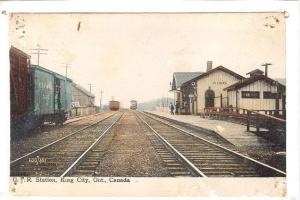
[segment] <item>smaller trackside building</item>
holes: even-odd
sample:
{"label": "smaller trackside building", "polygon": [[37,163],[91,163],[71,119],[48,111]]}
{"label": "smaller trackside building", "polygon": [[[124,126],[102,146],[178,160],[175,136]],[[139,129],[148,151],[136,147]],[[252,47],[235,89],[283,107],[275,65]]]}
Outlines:
{"label": "smaller trackside building", "polygon": [[285,110],[285,86],[274,80],[270,78],[263,75],[255,75],[235,83],[224,89],[227,93],[228,97],[228,105],[230,106],[254,110]]}
{"label": "smaller trackside building", "polygon": [[86,107],[93,107],[95,102],[95,95],[90,92],[81,86],[73,82],[72,85],[72,100],[74,104],[80,104],[77,106]]}
{"label": "smaller trackside building", "polygon": [[71,116],[78,116],[87,115],[96,112],[95,101],[95,95],[90,92],[81,86],[73,82],[72,87],[72,105]]}

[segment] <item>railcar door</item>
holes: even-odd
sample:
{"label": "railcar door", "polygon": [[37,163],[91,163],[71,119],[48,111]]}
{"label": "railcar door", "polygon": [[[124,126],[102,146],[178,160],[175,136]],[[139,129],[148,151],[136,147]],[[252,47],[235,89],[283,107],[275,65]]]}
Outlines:
{"label": "railcar door", "polygon": [[60,111],[61,109],[61,92],[60,94],[61,89],[59,88],[61,88],[60,84],[60,80],[57,78],[55,78],[55,104],[54,102],[55,106],[55,111]]}

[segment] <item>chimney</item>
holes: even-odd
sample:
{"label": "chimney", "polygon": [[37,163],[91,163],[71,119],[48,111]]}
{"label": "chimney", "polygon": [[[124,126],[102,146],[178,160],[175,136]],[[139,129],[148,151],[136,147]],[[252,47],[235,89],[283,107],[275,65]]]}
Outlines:
{"label": "chimney", "polygon": [[212,69],[212,61],[207,61],[207,72]]}

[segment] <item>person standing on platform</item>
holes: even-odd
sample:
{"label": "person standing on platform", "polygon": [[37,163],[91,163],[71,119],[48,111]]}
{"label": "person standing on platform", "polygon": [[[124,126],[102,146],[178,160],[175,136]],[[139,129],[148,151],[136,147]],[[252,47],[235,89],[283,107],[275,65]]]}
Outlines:
{"label": "person standing on platform", "polygon": [[174,115],[174,107],[172,103],[170,103],[170,107],[171,115]]}

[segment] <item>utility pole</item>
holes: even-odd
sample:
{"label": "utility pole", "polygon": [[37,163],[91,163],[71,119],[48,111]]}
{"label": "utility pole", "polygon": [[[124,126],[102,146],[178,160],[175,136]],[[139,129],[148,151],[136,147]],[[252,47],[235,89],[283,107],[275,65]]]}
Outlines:
{"label": "utility pole", "polygon": [[37,47],[39,48],[33,49],[29,49],[35,51],[30,54],[37,54],[37,65],[39,66],[40,55],[42,54],[46,55],[48,54],[44,52],[49,50],[47,49],[42,49],[40,44],[37,44]]}
{"label": "utility pole", "polygon": [[65,77],[68,77],[68,68],[72,66],[69,64],[65,64],[64,68],[65,66]]}
{"label": "utility pole", "polygon": [[102,106],[102,98],[103,90],[100,90],[100,110]]}
{"label": "utility pole", "polygon": [[89,83],[88,86],[89,84],[89,90],[91,94],[91,91],[93,84]]}
{"label": "utility pole", "polygon": [[261,66],[265,66],[265,76],[268,77],[268,66],[273,64],[269,63],[264,63],[266,64],[262,64]]}

